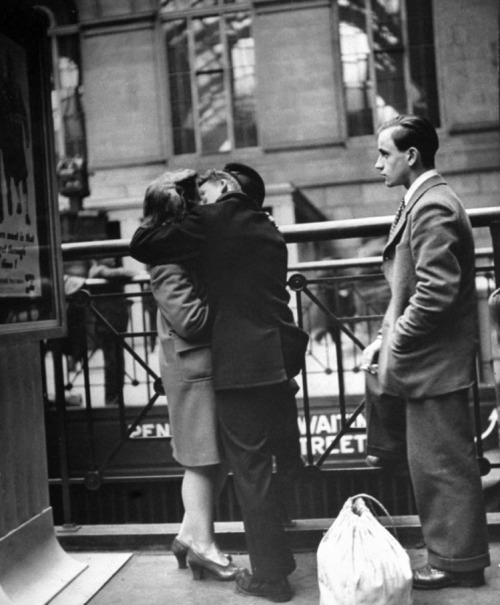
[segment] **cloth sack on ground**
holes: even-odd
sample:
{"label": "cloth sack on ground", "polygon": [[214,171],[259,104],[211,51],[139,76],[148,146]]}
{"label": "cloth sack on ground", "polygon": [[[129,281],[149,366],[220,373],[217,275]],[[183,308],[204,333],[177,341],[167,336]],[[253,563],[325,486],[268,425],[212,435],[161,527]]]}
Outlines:
{"label": "cloth sack on ground", "polygon": [[365,499],[371,500],[378,504],[387,515],[385,508],[375,499],[363,493],[348,499],[337,517],[321,541],[317,553],[318,575],[320,594],[320,605],[412,605],[412,572],[408,555],[399,543],[371,512],[366,504]]}

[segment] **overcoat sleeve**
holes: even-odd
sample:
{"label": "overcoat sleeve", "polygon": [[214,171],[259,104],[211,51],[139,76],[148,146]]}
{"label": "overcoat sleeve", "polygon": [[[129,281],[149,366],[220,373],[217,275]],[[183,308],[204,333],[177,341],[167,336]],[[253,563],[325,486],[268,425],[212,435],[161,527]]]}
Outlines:
{"label": "overcoat sleeve", "polygon": [[131,240],[129,250],[132,257],[140,262],[150,265],[155,265],[173,263],[183,263],[199,258],[201,246],[205,239],[203,220],[200,211],[203,207],[195,207],[181,222],[152,228],[142,226],[137,229]]}
{"label": "overcoat sleeve", "polygon": [[411,350],[418,345],[419,340],[433,331],[457,300],[461,284],[460,247],[460,218],[451,206],[442,201],[418,204],[413,208],[410,226],[410,251],[415,269],[416,287],[402,316],[398,319],[391,344],[394,351],[400,353]]}
{"label": "overcoat sleeve", "polygon": [[174,264],[154,266],[150,271],[151,281],[153,295],[157,303],[159,311],[177,335],[189,341],[206,341],[210,334],[211,324],[208,305],[204,296],[200,295],[189,272],[184,267]]}

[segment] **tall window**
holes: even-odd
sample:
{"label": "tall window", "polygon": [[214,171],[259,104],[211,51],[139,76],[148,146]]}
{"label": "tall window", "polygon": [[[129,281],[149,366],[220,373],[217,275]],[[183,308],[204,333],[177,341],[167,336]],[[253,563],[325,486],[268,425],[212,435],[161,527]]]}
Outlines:
{"label": "tall window", "polygon": [[338,0],[340,23],[340,43],[349,137],[374,133],[378,125],[399,113],[409,112],[428,117],[435,125],[439,127],[439,115],[433,37],[432,0],[407,1],[399,0]]}
{"label": "tall window", "polygon": [[49,34],[51,42],[52,72],[52,104],[57,160],[69,158],[86,156],[86,145],[85,120],[82,103],[83,86],[81,68],[80,41],[76,10],[71,2],[62,3],[58,0],[41,0],[37,8],[46,14],[50,24]]}
{"label": "tall window", "polygon": [[52,108],[59,194],[68,198],[71,211],[81,210],[82,200],[90,194],[87,167],[87,147],[85,118],[82,101],[83,91],[80,46],[80,37],[76,11],[72,2],[62,3],[58,0],[44,0],[37,8],[46,14],[50,24],[49,30],[52,64]]}
{"label": "tall window", "polygon": [[61,125],[61,136],[56,137],[58,154],[60,158],[67,157],[86,156],[86,146],[85,123],[82,102],[82,96],[83,90],[82,81],[79,38],[77,34],[57,36],[57,49],[58,47],[56,90],[59,106]]}
{"label": "tall window", "polygon": [[255,73],[254,42],[251,31],[251,20],[248,0],[162,0],[162,9],[166,39],[174,153],[213,153],[257,145],[257,136],[255,102]]}

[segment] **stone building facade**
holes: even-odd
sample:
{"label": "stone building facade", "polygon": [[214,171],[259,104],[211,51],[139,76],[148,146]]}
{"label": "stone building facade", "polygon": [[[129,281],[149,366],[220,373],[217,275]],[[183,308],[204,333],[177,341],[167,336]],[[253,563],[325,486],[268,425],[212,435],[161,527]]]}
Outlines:
{"label": "stone building facade", "polygon": [[[190,166],[200,171],[232,161],[248,162],[263,174],[269,189],[268,201],[280,223],[392,215],[400,192],[386,189],[374,168],[376,157],[376,127],[381,120],[398,112],[415,111],[429,115],[439,126],[441,145],[437,164],[469,208],[496,206],[500,182],[498,62],[498,0],[260,0],[72,0],[41,0],[53,17],[52,40],[57,68],[68,58],[79,68],[78,90],[84,117],[85,152],[90,172],[90,196],[84,199],[84,209],[105,209],[111,218],[120,222],[122,237],[129,237],[139,223],[143,194],[148,181],[166,169]],[[71,127],[64,132],[65,95],[60,76],[54,87],[59,87],[59,141],[72,136]],[[335,255],[353,254],[359,243],[347,242],[338,246]]]}

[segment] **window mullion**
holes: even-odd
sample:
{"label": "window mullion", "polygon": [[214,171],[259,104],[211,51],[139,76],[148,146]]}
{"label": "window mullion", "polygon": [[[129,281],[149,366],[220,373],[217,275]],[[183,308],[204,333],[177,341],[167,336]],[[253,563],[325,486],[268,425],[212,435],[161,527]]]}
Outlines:
{"label": "window mullion", "polygon": [[220,33],[223,46],[223,60],[224,76],[223,74],[225,92],[226,104],[227,132],[231,150],[235,150],[235,138],[234,131],[233,108],[232,81],[231,63],[229,54],[230,52],[228,41],[226,22],[227,16],[222,15],[220,21]]}
{"label": "window mullion", "polygon": [[195,135],[195,148],[197,153],[200,153],[202,149],[202,138],[200,128],[200,123],[199,106],[200,108],[198,89],[196,66],[195,33],[192,19],[188,17],[187,20],[188,47],[190,70],[190,80],[192,95],[193,124]]}
{"label": "window mullion", "polygon": [[[161,15],[164,21],[181,21],[186,27],[186,33],[183,32],[183,67],[178,77],[190,91],[192,107],[188,107],[181,86],[176,91],[172,103],[177,103],[172,111],[172,120],[183,121],[178,130],[189,134],[189,144],[182,140],[176,153],[191,152],[194,146],[197,154],[224,152],[235,149],[241,138],[242,145],[256,146],[255,119],[252,109],[255,93],[255,64],[247,74],[245,62],[248,53],[253,52],[253,45],[246,40],[239,40],[249,36],[247,29],[244,34],[240,28],[249,28],[248,19],[234,2],[225,6],[222,0],[218,0],[211,7],[205,6],[201,9],[185,10],[183,15],[171,9]],[[176,107],[181,107],[184,113],[178,119]],[[242,3],[249,8],[250,4]]]}
{"label": "window mullion", "polygon": [[366,14],[366,29],[370,51],[369,56],[369,70],[371,86],[370,87],[371,108],[372,116],[372,122],[375,133],[378,126],[377,107],[377,90],[376,67],[375,55],[376,51],[374,46],[373,31],[373,25],[372,0],[365,0]]}
{"label": "window mullion", "polygon": [[401,1],[401,14],[403,45],[404,58],[403,56],[404,74],[405,95],[406,103],[406,109],[407,113],[413,113],[413,108],[410,104],[411,79],[410,68],[410,51],[409,44],[408,27],[406,7],[406,1]]}

